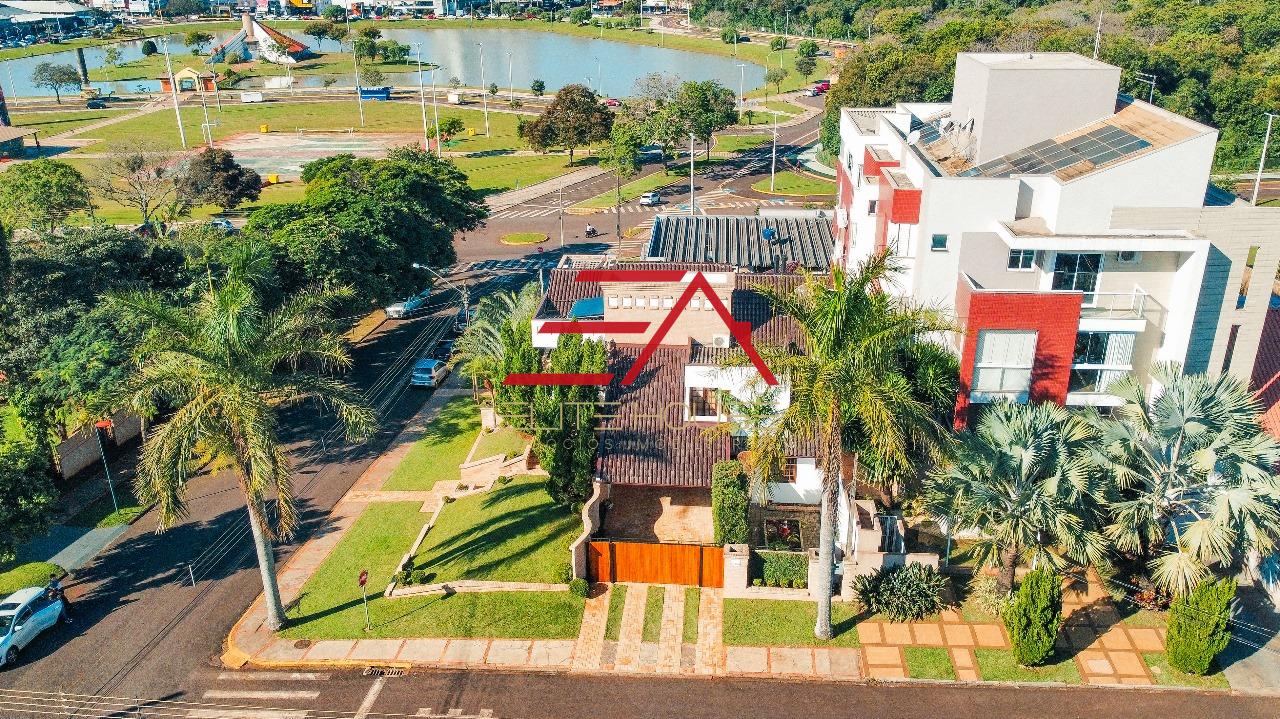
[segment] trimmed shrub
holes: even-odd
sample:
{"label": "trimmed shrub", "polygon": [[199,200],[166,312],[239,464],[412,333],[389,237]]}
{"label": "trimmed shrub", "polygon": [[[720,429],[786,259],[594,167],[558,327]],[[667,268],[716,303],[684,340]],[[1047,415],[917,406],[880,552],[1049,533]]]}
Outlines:
{"label": "trimmed shrub", "polygon": [[714,466],[712,476],[712,489],[711,493],[714,531],[714,542],[719,545],[728,544],[740,544],[748,542],[748,528],[747,515],[749,502],[747,482],[741,463],[735,460],[719,461]]}
{"label": "trimmed shrub", "polygon": [[797,582],[807,582],[808,568],[808,556],[802,553],[770,551],[761,551],[756,553],[759,560],[760,573],[766,583],[772,586],[791,587]]}
{"label": "trimmed shrub", "polygon": [[752,581],[752,585],[758,587],[762,586],[764,581],[760,578],[754,578]]}
{"label": "trimmed shrub", "polygon": [[574,578],[569,583],[569,591],[574,595],[585,598],[589,592],[589,585],[586,579],[582,578]]}
{"label": "trimmed shrub", "polygon": [[1005,626],[1009,633],[1015,659],[1024,666],[1036,666],[1042,664],[1053,655],[1055,641],[1062,622],[1062,604],[1061,581],[1054,571],[1036,570],[1027,574],[1013,599],[1004,612]]}
{"label": "trimmed shrub", "polygon": [[158,53],[158,49],[156,43],[152,40],[148,39],[141,44],[141,51],[143,55],[149,57]]}
{"label": "trimmed shrub", "polygon": [[943,607],[941,596],[947,580],[933,567],[913,562],[904,566],[882,567],[871,574],[856,578],[854,585],[861,604],[870,612],[887,616],[891,621],[898,622],[918,620],[941,611]]}
{"label": "trimmed shrub", "polygon": [[1168,660],[1171,667],[1190,674],[1201,675],[1208,673],[1214,659],[1228,644],[1230,637],[1230,603],[1236,592],[1237,586],[1235,579],[1226,578],[1221,580],[1200,583],[1188,594],[1175,597],[1170,606],[1166,642]]}
{"label": "trimmed shrub", "polygon": [[970,578],[969,589],[969,596],[980,611],[998,617],[1002,617],[1006,611],[1009,601],[1005,595],[999,590],[998,578],[989,574],[979,573]]}
{"label": "trimmed shrub", "polygon": [[434,578],[434,574],[430,573],[425,570],[420,569],[409,572],[409,584],[423,584]]}
{"label": "trimmed shrub", "polygon": [[573,575],[572,566],[567,561],[557,567],[557,576],[559,580],[559,583],[569,583],[574,579]]}

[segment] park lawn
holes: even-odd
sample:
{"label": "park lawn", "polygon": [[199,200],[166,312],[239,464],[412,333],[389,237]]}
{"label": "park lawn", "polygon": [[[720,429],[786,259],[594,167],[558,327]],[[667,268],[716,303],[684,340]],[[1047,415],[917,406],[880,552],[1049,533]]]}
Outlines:
{"label": "park lawn", "polygon": [[805,646],[858,647],[859,643],[856,625],[859,618],[854,609],[846,604],[834,601],[832,608],[833,639],[825,642],[817,639],[813,634],[817,610],[816,603],[807,601],[742,599],[727,599],[723,601],[724,644],[742,646]]}
{"label": "park lawn", "polygon": [[500,243],[508,245],[525,245],[538,244],[547,241],[548,237],[545,233],[533,232],[516,232],[504,234],[500,238]]}
{"label": "park lawn", "polygon": [[642,634],[642,641],[654,643],[658,642],[661,634],[663,607],[667,588],[661,585],[650,585],[647,590],[644,619]]}
{"label": "park lawn", "polygon": [[143,505],[133,494],[131,483],[117,482],[115,490],[120,509],[115,510],[110,494],[102,496],[65,522],[70,526],[90,528],[101,528],[121,525],[130,523],[149,509],[150,505]]}
{"label": "park lawn", "polygon": [[448,401],[428,426],[422,439],[416,442],[380,489],[384,491],[429,491],[437,481],[460,479],[459,467],[466,459],[480,426],[479,413],[470,397],[460,396]]}
{"label": "park lawn", "polygon": [[1054,655],[1048,664],[1038,667],[1023,667],[1017,663],[1011,650],[1003,649],[980,649],[974,649],[981,677],[985,681],[1038,682],[1056,682],[1068,684],[1080,684],[1081,680],[1076,664],[1073,658]]}
{"label": "park lawn", "polygon": [[529,441],[519,431],[507,424],[491,432],[483,433],[472,455],[472,460],[474,461],[502,454],[507,459],[522,454]]}
{"label": "park lawn", "polygon": [[611,592],[606,624],[605,637],[606,641],[618,641],[620,635],[621,623],[628,589],[628,585],[622,584],[613,584]]}
{"label": "park lawn", "polygon": [[685,589],[683,627],[683,643],[697,643],[698,635],[700,600],[700,587],[689,587]]}
{"label": "park lawn", "polygon": [[1166,652],[1152,652],[1141,655],[1150,670],[1153,679],[1157,685],[1191,687],[1199,689],[1216,690],[1230,690],[1230,684],[1221,671],[1215,665],[1212,672],[1203,676],[1190,674],[1174,669],[1169,665]]}
{"label": "park lawn", "polygon": [[0,565],[0,597],[6,596],[20,589],[35,586],[42,587],[48,585],[50,573],[55,574],[60,577],[66,574],[65,570],[58,565],[46,562],[31,562],[16,565],[10,564]]}
{"label": "park lawn", "polygon": [[80,110],[11,113],[11,119],[15,126],[40,129],[42,141],[49,136],[69,132],[89,124],[114,117],[132,111],[123,109],[111,110]]}
{"label": "park lawn", "polygon": [[1121,620],[1126,626],[1145,628],[1167,628],[1167,612],[1145,609],[1126,603],[1120,603],[1126,606],[1116,607],[1121,616]]}
{"label": "park lawn", "polygon": [[472,156],[452,158],[454,162],[467,176],[471,187],[490,194],[503,192],[534,184],[575,171],[590,163],[594,163],[597,158],[590,158],[588,162],[579,160],[572,166],[567,165],[567,155],[500,155]]}
{"label": "park lawn", "polygon": [[752,188],[759,192],[778,195],[797,196],[826,195],[834,195],[836,187],[835,182],[811,177],[788,170],[776,174],[774,181],[774,189],[770,190],[770,178],[765,178],[752,184]]}
{"label": "park lawn", "polygon": [[[291,624],[282,636],[298,639],[334,639],[420,637],[576,638],[581,622],[583,600],[567,592],[529,592],[473,593],[388,600],[381,595],[405,549],[412,543],[426,518],[418,502],[374,503],[367,508],[304,587],[298,601],[288,612]],[[361,570],[369,570],[369,608],[373,630],[366,632],[361,596],[356,580]]]}
{"label": "park lawn", "polygon": [[939,647],[919,647],[909,646],[903,648],[906,664],[908,677],[920,679],[947,680],[956,680],[956,674],[947,649]]}
{"label": "park lawn", "polygon": [[581,521],[570,509],[553,501],[547,491],[545,477],[528,475],[518,477],[506,484],[497,484],[487,492],[468,496],[445,505],[413,559],[413,568],[428,572],[427,582],[444,582],[458,580],[506,581],[556,584],[563,582],[569,556],[569,545],[581,531]]}
{"label": "park lawn", "polygon": [[767,109],[793,116],[805,113],[805,108],[791,102],[772,100],[766,100],[763,104]]}
{"label": "park lawn", "polygon": [[[680,179],[678,175],[659,170],[653,173],[625,183],[621,187],[622,203],[627,203],[648,192],[654,191]],[[617,187],[577,203],[575,207],[585,208],[602,209],[615,206],[617,197]],[[687,169],[685,174],[687,178]]]}
{"label": "park lawn", "polygon": [[[358,132],[411,134],[418,140],[422,132],[421,109],[417,102],[364,102],[365,126],[361,127],[355,101],[336,101],[240,104],[237,93],[223,93],[222,111],[218,111],[211,98],[208,109],[215,141],[246,133],[258,133],[261,125],[267,125],[272,132],[295,133],[299,130],[324,131],[342,131],[358,127]],[[465,130],[446,151],[473,152],[509,149],[522,149],[526,146],[516,133],[517,114],[490,111],[490,136],[483,136],[483,113],[478,109],[441,108],[441,118],[460,116],[466,127],[477,130],[477,136],[467,138]],[[134,138],[144,138],[162,148],[179,150],[181,146],[172,110],[159,110],[142,116],[93,131],[87,137],[103,141],[78,149],[74,152],[100,152],[110,145]],[[204,115],[201,106],[182,107],[183,124],[189,144],[199,142]]]}
{"label": "park lawn", "polygon": [[769,142],[771,138],[767,135],[754,134],[750,135],[716,135],[712,151],[727,152],[740,152],[758,147]]}

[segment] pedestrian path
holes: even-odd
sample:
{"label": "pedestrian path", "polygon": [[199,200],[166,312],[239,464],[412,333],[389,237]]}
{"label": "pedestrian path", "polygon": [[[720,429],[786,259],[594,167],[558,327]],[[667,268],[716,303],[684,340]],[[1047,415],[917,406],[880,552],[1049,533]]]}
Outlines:
{"label": "pedestrian path", "polygon": [[491,212],[498,212],[519,205],[524,204],[534,199],[548,194],[595,178],[608,172],[607,168],[594,166],[588,167],[518,189],[495,195],[486,200]]}

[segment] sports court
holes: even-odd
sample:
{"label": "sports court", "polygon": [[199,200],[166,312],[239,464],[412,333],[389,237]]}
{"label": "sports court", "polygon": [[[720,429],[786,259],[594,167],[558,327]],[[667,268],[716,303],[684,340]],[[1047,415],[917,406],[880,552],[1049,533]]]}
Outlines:
{"label": "sports court", "polygon": [[233,153],[239,163],[254,170],[263,176],[278,175],[284,178],[296,178],[300,176],[302,166],[314,160],[338,154],[349,154],[359,157],[383,157],[390,148],[421,143],[421,135],[406,133],[358,133],[354,131],[317,131],[299,130],[264,133],[245,133],[219,141],[219,146]]}

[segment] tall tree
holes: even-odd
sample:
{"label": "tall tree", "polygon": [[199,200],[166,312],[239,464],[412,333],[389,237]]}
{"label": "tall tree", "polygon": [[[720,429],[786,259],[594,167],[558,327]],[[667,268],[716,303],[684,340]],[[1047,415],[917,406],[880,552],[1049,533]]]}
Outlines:
{"label": "tall tree", "polygon": [[1017,566],[1028,559],[1060,569],[1072,563],[1106,567],[1107,544],[1102,534],[1100,502],[1105,485],[1091,458],[1096,432],[1084,417],[1052,403],[1028,404],[1001,403],[986,408],[974,431],[963,433],[953,446],[947,461],[930,474],[925,495],[926,510],[948,532],[975,529],[981,533],[972,550],[984,566],[999,568],[998,587],[1005,595],[1012,590]]}
{"label": "tall tree", "polygon": [[303,26],[302,30],[304,34],[314,39],[317,45],[317,50],[323,46],[323,41],[330,38],[334,28],[333,22],[323,19],[309,22]]}
{"label": "tall tree", "polygon": [[206,148],[188,161],[186,169],[177,179],[177,192],[185,202],[192,205],[211,204],[224,210],[238,207],[242,202],[257,200],[261,194],[262,180],[258,173],[237,163],[230,151],[216,148]]}
{"label": "tall tree", "polygon": [[708,158],[710,154],[711,142],[715,132],[726,128],[737,122],[736,97],[732,90],[714,81],[702,81],[683,83],[672,104],[675,113],[686,123],[687,131],[705,144]]}
{"label": "tall tree", "polygon": [[174,153],[158,148],[144,140],[129,139],[111,148],[104,159],[98,162],[97,171],[91,185],[99,196],[137,210],[144,226],[185,216],[190,208],[178,193],[176,182],[178,171],[175,167],[177,158]]}
{"label": "tall tree", "polygon": [[601,164],[613,170],[615,177],[615,203],[616,237],[621,241],[621,206],[623,201],[621,189],[623,180],[632,177],[638,173],[642,167],[641,151],[647,140],[647,128],[641,123],[631,120],[619,120],[614,123],[610,133],[609,145],[601,156]]}
{"label": "tall tree", "polygon": [[[556,501],[567,504],[584,502],[590,495],[596,452],[595,428],[598,388],[587,385],[570,386],[539,386],[534,388],[533,405],[537,426],[535,430],[536,443],[534,448],[540,464],[549,474],[548,491]],[[581,335],[563,334],[559,339],[557,347],[548,354],[548,371],[555,373],[600,373],[605,370],[606,362],[603,343],[584,339]]]}
{"label": "tall tree", "polygon": [[608,139],[614,118],[613,113],[603,106],[595,93],[584,85],[572,83],[559,90],[546,110],[535,120],[525,123],[521,128],[522,137],[537,151],[545,152],[554,147],[563,147],[569,151],[569,164],[573,163],[574,151],[580,146]]}
{"label": "tall tree", "polygon": [[[231,273],[188,307],[176,306],[151,293],[113,296],[110,304],[149,329],[139,353],[139,368],[113,398],[120,407],[172,406],[172,415],[145,437],[134,486],[141,500],[156,503],[162,530],[186,515],[186,481],[198,446],[235,474],[246,504],[263,586],[269,629],[283,628],[285,618],[275,574],[273,538],[290,538],[297,525],[289,462],[277,432],[277,413],[285,406],[311,400],[336,413],[350,439],[366,438],[376,428],[376,416],[355,390],[333,375],[350,367],[351,359],[329,310],[350,291],[336,290],[310,291],[291,296],[277,311],[264,311],[249,278]],[[273,524],[267,500],[275,493]]]}
{"label": "tall tree", "polygon": [[537,283],[526,283],[518,292],[505,291],[485,296],[478,305],[475,318],[470,322],[457,342],[453,361],[461,366],[464,373],[484,386],[496,400],[496,387],[501,384],[503,363],[507,345],[504,341],[503,329],[530,331],[530,322],[542,299],[542,294]]}
{"label": "tall tree", "polygon": [[15,559],[18,548],[28,541],[45,533],[55,517],[57,493],[50,477],[48,455],[41,451],[37,443],[28,438],[7,438],[0,432],[0,561],[10,562]]}
{"label": "tall tree", "polygon": [[1152,373],[1160,389],[1150,395],[1135,378],[1125,377],[1107,389],[1126,403],[1113,411],[1111,419],[1100,419],[1100,462],[1120,491],[1120,498],[1111,504],[1112,522],[1105,532],[1120,550],[1136,556],[1147,564],[1157,585],[1179,595],[1212,578],[1213,567],[1227,573],[1252,550],[1264,555],[1274,550],[1280,531],[1280,481],[1272,469],[1280,459],[1280,446],[1259,427],[1257,401],[1240,381],[1226,374],[1217,378],[1184,374],[1179,366],[1166,363]]}
{"label": "tall tree", "polygon": [[762,348],[763,358],[778,376],[789,382],[792,400],[780,418],[779,429],[784,435],[817,437],[823,480],[820,507],[819,563],[828,570],[821,573],[817,587],[818,611],[815,634],[819,639],[831,638],[831,603],[837,494],[843,490],[841,472],[843,453],[848,449],[873,451],[886,462],[910,462],[913,444],[940,445],[946,433],[937,419],[937,410],[913,395],[906,363],[912,347],[931,343],[929,338],[949,330],[949,325],[934,311],[922,309],[878,289],[893,282],[900,269],[886,251],[870,257],[851,274],[835,267],[829,278],[806,275],[803,285],[789,292],[768,286],[757,288],[773,305],[775,314],[789,316],[798,324],[804,343],[802,354],[780,346]]}
{"label": "tall tree", "polygon": [[203,48],[213,41],[213,35],[199,30],[190,30],[184,36],[184,44],[191,48],[193,54],[202,54]]}
{"label": "tall tree", "polygon": [[79,88],[81,84],[79,73],[74,66],[67,64],[57,64],[46,62],[41,62],[32,70],[31,81],[34,86],[47,88],[54,92],[57,103],[61,104],[61,92],[74,88]]}
{"label": "tall tree", "polygon": [[0,184],[0,211],[11,226],[24,226],[43,231],[52,231],[74,213],[92,211],[93,207],[88,184],[83,175],[73,166],[63,162],[47,159],[38,160],[13,166],[4,175],[4,182]]}

